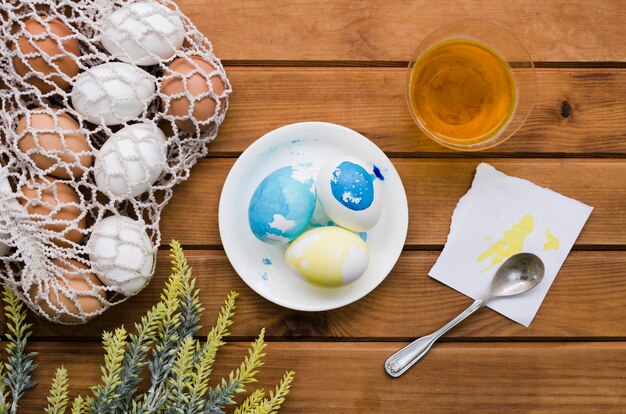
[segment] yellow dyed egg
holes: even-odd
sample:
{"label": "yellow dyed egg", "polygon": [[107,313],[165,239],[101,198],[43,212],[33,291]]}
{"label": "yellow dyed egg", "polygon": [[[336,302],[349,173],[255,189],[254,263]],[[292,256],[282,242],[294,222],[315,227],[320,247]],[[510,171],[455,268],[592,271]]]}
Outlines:
{"label": "yellow dyed egg", "polygon": [[314,284],[325,287],[339,287],[353,282],[364,274],[369,264],[369,254],[367,246],[361,238],[354,233],[339,227],[319,227],[303,233],[292,242],[286,251],[285,258],[287,264],[307,281]]}

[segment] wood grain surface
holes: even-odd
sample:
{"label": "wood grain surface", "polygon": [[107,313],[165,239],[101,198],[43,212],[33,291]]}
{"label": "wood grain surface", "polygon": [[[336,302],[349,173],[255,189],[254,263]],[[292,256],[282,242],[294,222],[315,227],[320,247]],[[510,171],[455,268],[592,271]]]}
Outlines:
{"label": "wood grain surface", "polygon": [[[439,343],[415,370],[400,379],[392,379],[384,373],[381,362],[405,343],[390,342],[382,343],[269,343],[265,363],[260,372],[258,386],[269,389],[277,382],[285,371],[294,367],[298,370],[292,390],[282,413],[388,413],[392,407],[403,413],[464,413],[468,412],[497,413],[561,412],[568,413],[623,413],[626,393],[626,344],[622,342],[556,343]],[[40,365],[37,375],[39,386],[26,394],[22,406],[25,412],[41,412],[54,370],[62,364],[68,369],[73,392],[85,395],[99,380],[100,372],[92,368],[102,362],[101,345],[93,343],[38,342],[31,348],[47,356],[39,359]],[[218,355],[218,363],[212,377],[213,383],[239,364],[245,353],[246,343],[228,344]]]}
{"label": "wood grain surface", "polygon": [[497,0],[470,1],[456,0],[443,0],[435,2],[392,0],[342,1],[328,0],[298,0],[286,2],[265,0],[221,1],[181,0],[180,7],[213,42],[218,55],[225,60],[299,61],[408,61],[420,40],[441,25],[461,19],[477,19],[490,21],[508,28],[520,38],[536,61],[564,61],[581,62],[626,61],[626,28],[623,17],[625,1],[562,0],[505,2]]}
{"label": "wood grain surface", "polygon": [[[288,368],[298,371],[292,392],[281,413],[580,413],[626,413],[626,49],[625,0],[472,1],[340,0],[241,0],[176,0],[180,8],[211,41],[234,87],[229,111],[216,141],[210,144],[208,156],[195,165],[189,180],[178,186],[160,221],[163,238],[154,279],[141,293],[82,327],[57,326],[31,314],[35,334],[29,347],[37,352],[39,386],[25,395],[19,413],[41,413],[54,371],[60,364],[68,368],[74,393],[85,393],[100,380],[101,332],[123,324],[128,328],[156,302],[169,272],[166,244],[171,238],[182,241],[194,270],[205,311],[199,336],[207,333],[226,294],[233,289],[240,293],[230,342],[220,354],[214,380],[239,364],[248,342],[265,326],[269,343],[266,362],[260,372],[260,387],[271,388]],[[307,313],[288,310],[261,298],[241,281],[226,258],[218,232],[218,202],[223,183],[237,156],[256,139],[280,125],[311,120],[339,123],[366,135],[390,156],[406,188],[410,214],[406,247],[392,272],[376,290],[355,304],[327,312]],[[527,329],[486,308],[447,334],[412,371],[394,381],[383,372],[383,361],[407,341],[436,329],[467,306],[471,299],[426,276],[446,240],[452,213],[460,197],[468,190],[479,162],[488,162],[507,174],[525,178],[595,207],[593,212],[531,326]],[[419,41],[441,24],[468,18],[487,20],[506,27],[521,39],[537,64],[537,94],[533,110],[524,126],[506,143],[481,153],[456,153],[433,143],[418,130],[407,111],[404,96],[405,67]]]}
{"label": "wood grain surface", "polygon": [[626,134],[623,117],[626,112],[626,69],[537,69],[537,94],[534,107],[527,121],[513,137],[503,144],[478,154],[453,152],[435,143],[423,135],[412,119],[405,104],[404,87],[406,70],[402,68],[308,68],[240,67],[226,67],[235,92],[230,103],[230,111],[217,139],[208,147],[210,156],[236,155],[260,136],[280,126],[290,123],[315,120],[337,123],[355,129],[369,138],[390,155],[407,156],[421,155],[472,156],[529,154],[569,156],[614,155],[624,156],[626,152]]}
{"label": "wood grain surface", "polygon": [[[406,248],[442,246],[448,234],[451,215],[459,199],[470,187],[477,165],[482,161],[488,162],[505,173],[527,179],[595,207],[593,213],[577,241],[578,246],[613,246],[626,245],[626,159],[579,159],[573,160],[549,159],[451,159],[395,158],[393,162],[404,184],[409,204],[409,229]],[[223,183],[233,163],[233,159],[202,159],[194,169],[190,179],[177,188],[170,205],[166,208],[161,226],[164,240],[178,239],[185,245],[220,246],[220,241],[217,220],[219,197]],[[263,177],[256,177],[259,182]]]}
{"label": "wood grain surface", "polygon": [[[201,292],[200,299],[206,309],[198,335],[202,336],[207,334],[226,295],[233,289],[240,293],[232,333],[235,338],[251,339],[264,326],[269,340],[347,340],[351,341],[394,340],[406,340],[432,332],[471,303],[470,299],[426,275],[439,254],[434,251],[419,252],[405,251],[394,269],[381,285],[369,295],[352,305],[326,312],[296,312],[273,304],[257,295],[239,279],[222,251],[199,251],[187,250],[187,254]],[[472,340],[503,339],[519,341],[555,339],[572,340],[626,340],[626,280],[623,270],[626,266],[626,252],[575,252],[569,257],[554,283],[534,322],[527,328],[512,322],[488,308],[481,311],[445,336],[447,340]],[[152,281],[140,294],[90,322],[87,329],[53,324],[42,318],[33,318],[35,337],[42,340],[69,338],[77,340],[99,341],[102,330],[112,330],[122,321],[128,324],[139,319],[155,302],[170,271],[167,253],[163,251],[159,253],[157,271]]]}

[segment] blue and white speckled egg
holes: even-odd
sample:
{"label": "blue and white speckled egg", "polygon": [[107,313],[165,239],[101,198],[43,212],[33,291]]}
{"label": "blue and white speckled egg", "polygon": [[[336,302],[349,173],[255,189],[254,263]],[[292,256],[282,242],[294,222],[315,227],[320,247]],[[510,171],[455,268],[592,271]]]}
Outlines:
{"label": "blue and white speckled egg", "polygon": [[257,187],[250,201],[248,212],[249,224],[252,231],[257,238],[265,242],[288,242],[294,239],[304,230],[312,216],[316,203],[316,197],[314,181],[309,171],[305,168],[300,168],[296,166],[287,166],[270,173]]}
{"label": "blue and white speckled egg", "polygon": [[292,242],[285,253],[285,260],[287,264],[307,281],[314,284],[325,287],[339,287],[353,282],[364,274],[369,264],[369,252],[366,244],[359,236],[345,229],[338,227],[319,227],[303,233]]}
{"label": "blue and white speckled egg", "polygon": [[344,156],[339,158],[335,158],[326,163],[320,171],[316,182],[317,194],[320,203],[332,221],[338,225],[350,230],[358,232],[366,231],[375,226],[381,216],[383,200],[381,183],[384,178],[377,166],[370,166],[363,161],[353,157]]}

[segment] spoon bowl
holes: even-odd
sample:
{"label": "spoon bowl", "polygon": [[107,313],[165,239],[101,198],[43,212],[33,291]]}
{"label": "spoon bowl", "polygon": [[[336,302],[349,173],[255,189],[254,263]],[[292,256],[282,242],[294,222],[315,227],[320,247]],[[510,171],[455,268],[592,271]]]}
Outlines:
{"label": "spoon bowl", "polygon": [[498,269],[487,291],[483,296],[483,299],[516,295],[523,293],[531,289],[541,282],[545,273],[545,267],[541,259],[535,255],[530,253],[519,253],[506,260]]}
{"label": "spoon bowl", "polygon": [[541,259],[532,253],[520,253],[510,257],[499,267],[485,293],[464,311],[437,331],[431,334],[417,339],[388,358],[384,366],[387,373],[393,377],[399,377],[425,355],[432,346],[441,336],[479,309],[486,305],[491,299],[498,297],[506,297],[523,293],[537,286],[544,277],[545,267]]}

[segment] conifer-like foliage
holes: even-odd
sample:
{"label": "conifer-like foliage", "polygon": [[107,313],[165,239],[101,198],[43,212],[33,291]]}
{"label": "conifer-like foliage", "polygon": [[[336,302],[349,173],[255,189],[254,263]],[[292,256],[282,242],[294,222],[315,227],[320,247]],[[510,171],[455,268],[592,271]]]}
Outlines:
{"label": "conifer-like foliage", "polygon": [[7,322],[7,335],[8,343],[5,348],[6,356],[6,362],[0,362],[0,413],[8,413],[13,414],[17,413],[18,404],[25,391],[35,386],[36,382],[32,380],[32,374],[36,367],[34,360],[36,353],[26,351],[27,341],[31,334],[31,324],[26,323],[26,309],[18,297],[9,289],[9,288],[4,287],[3,295],[4,309]]}
{"label": "conifer-like foliage", "polygon": [[[123,327],[103,334],[104,364],[101,368],[101,384],[91,387],[91,395],[75,397],[70,403],[69,394],[71,375],[64,367],[57,369],[48,397],[48,405],[44,410],[46,414],[140,414],[147,413],[183,414],[190,413],[223,414],[227,406],[233,406],[236,414],[264,414],[277,413],[284,402],[294,377],[294,371],[287,372],[276,387],[267,394],[261,389],[253,390],[236,408],[235,395],[246,392],[246,386],[256,381],[255,376],[261,366],[265,347],[263,330],[251,345],[242,363],[225,378],[215,381],[210,376],[220,347],[224,345],[234,313],[237,293],[231,292],[226,299],[215,324],[203,343],[193,336],[198,332],[202,309],[192,273],[179,243],[173,240],[171,246],[172,271],[160,299],[134,327],[134,333],[129,332]],[[36,384],[30,377],[36,366],[33,361],[35,354],[24,351],[31,326],[25,323],[25,308],[10,290],[5,289],[3,297],[8,326],[7,362],[0,364],[0,414],[17,412],[18,403],[25,391]],[[149,378],[149,383],[141,385],[142,378]]]}

